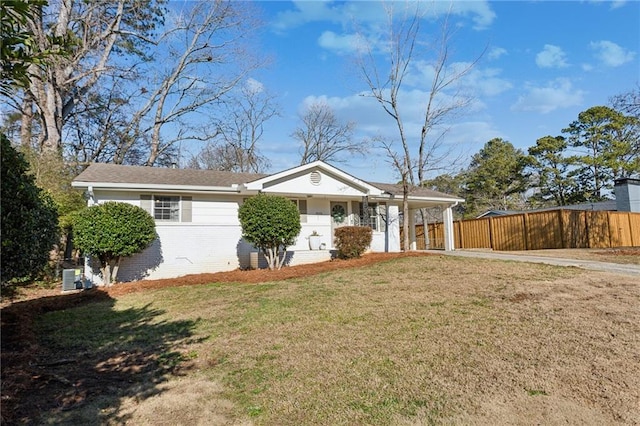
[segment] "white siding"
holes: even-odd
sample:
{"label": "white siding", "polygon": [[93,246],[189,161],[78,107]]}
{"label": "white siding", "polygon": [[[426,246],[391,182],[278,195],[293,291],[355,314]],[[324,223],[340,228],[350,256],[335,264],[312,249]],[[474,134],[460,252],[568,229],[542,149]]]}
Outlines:
{"label": "white siding", "polygon": [[[241,267],[245,268],[249,266],[252,247],[241,239],[241,231],[239,226],[226,226],[184,224],[180,225],[157,225],[156,229],[159,239],[143,252],[132,257],[123,259],[118,276],[119,281],[129,281],[143,279],[150,279],[171,278],[191,274],[208,273],[233,270]],[[94,276],[94,282],[99,283],[99,278]]]}
{"label": "white siding", "polygon": [[94,190],[95,201],[98,203],[103,203],[109,201],[126,202],[140,207],[140,194],[135,192],[117,191],[112,191],[106,192],[98,190]]}
{"label": "white siding", "polygon": [[221,224],[232,225],[239,225],[238,214],[239,205],[242,203],[243,197],[239,196],[219,196],[193,195],[192,207],[193,211],[192,216],[192,222],[197,223]]}
{"label": "white siding", "polygon": [[[380,232],[374,232],[371,247],[371,251],[376,252],[400,252],[400,241],[399,212],[398,205],[387,205],[387,212],[386,223],[381,217],[380,221],[381,227]],[[385,228],[387,232],[384,232]]]}
{"label": "white siding", "polygon": [[[241,230],[237,214],[238,208],[244,197],[231,195],[186,194],[193,197],[192,206],[192,222],[157,222],[156,227],[159,239],[142,253],[129,258],[123,259],[118,276],[118,281],[170,278],[192,274],[226,271],[250,267],[250,255],[255,249],[241,238]],[[303,225],[295,244],[287,250],[309,250],[308,236],[314,231],[318,232],[327,249],[333,248],[331,229],[330,202],[329,198],[307,198],[307,220]],[[398,216],[398,207],[390,205],[388,209],[389,222],[388,226],[389,232],[388,236],[383,232],[374,232],[371,251],[400,251]],[[140,206],[140,194],[135,192],[119,191],[95,191],[96,202],[118,201]],[[86,270],[88,278],[96,284],[100,284],[99,270]]]}

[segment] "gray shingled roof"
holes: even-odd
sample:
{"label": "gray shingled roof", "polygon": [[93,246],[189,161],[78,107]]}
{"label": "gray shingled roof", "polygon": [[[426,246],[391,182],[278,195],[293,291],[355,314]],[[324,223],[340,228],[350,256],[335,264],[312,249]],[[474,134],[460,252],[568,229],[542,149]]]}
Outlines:
{"label": "gray shingled roof", "polygon": [[[117,183],[190,186],[201,186],[230,187],[235,184],[247,183],[270,175],[267,174],[247,173],[240,173],[210,170],[179,169],[139,166],[130,166],[102,163],[93,163],[80,174],[73,181],[88,183]],[[416,188],[411,192],[411,196],[456,199],[458,197],[424,188]],[[368,182],[372,185],[386,192],[396,195],[403,195],[402,186],[397,184],[377,183]]]}
{"label": "gray shingled roof", "polygon": [[[410,193],[410,196],[416,197],[439,198],[443,198],[455,200],[461,198],[452,195],[425,188],[419,187],[413,188]],[[403,193],[403,189],[401,184],[378,183],[372,182],[368,182],[372,185],[384,191],[392,194],[396,196],[401,196]]]}
{"label": "gray shingled roof", "polygon": [[259,179],[269,175],[252,173],[238,173],[212,170],[178,169],[138,166],[129,166],[101,163],[93,163],[73,180],[77,182],[98,183],[119,183],[173,185],[230,187],[234,184],[239,184]]}

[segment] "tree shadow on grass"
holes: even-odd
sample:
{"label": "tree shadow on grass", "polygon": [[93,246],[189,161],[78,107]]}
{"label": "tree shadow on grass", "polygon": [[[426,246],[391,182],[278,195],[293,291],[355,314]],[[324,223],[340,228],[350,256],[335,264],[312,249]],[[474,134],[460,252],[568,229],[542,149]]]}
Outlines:
{"label": "tree shadow on grass", "polygon": [[183,374],[189,367],[188,356],[178,349],[197,341],[192,334],[197,321],[160,319],[165,312],[150,305],[125,309],[115,309],[115,300],[104,291],[92,290],[76,294],[63,295],[16,303],[2,309],[2,424],[81,424],[124,423],[131,417],[120,410],[123,400],[132,398],[138,401],[160,393],[160,385],[172,375]]}

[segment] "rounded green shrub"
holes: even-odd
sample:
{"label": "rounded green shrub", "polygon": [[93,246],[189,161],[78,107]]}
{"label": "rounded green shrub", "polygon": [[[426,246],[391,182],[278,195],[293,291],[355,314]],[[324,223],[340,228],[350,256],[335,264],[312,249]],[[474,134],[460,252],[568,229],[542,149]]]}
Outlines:
{"label": "rounded green shrub", "polygon": [[267,259],[270,269],[281,269],[286,251],[286,247],[294,244],[297,237],[301,230],[300,217],[297,207],[292,201],[284,197],[260,194],[246,200],[239,208],[238,215],[242,228],[244,239],[262,251]]}
{"label": "rounded green shrub", "polygon": [[100,260],[103,277],[107,285],[116,280],[118,268],[122,257],[126,257],[143,251],[157,238],[154,219],[148,212],[141,208],[132,204],[116,202],[108,202],[89,207],[75,215],[73,227],[75,246],[85,253],[95,256]]}

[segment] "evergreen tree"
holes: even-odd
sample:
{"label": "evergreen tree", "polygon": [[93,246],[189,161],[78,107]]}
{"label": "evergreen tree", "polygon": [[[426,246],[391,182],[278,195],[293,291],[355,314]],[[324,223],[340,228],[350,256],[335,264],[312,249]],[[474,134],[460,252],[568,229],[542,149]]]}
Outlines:
{"label": "evergreen tree", "polygon": [[571,158],[577,165],[576,176],[577,181],[585,198],[590,201],[596,201],[606,198],[613,185],[615,179],[634,175],[640,173],[640,142],[638,136],[639,121],[637,117],[625,115],[611,108],[604,106],[596,106],[580,113],[577,120],[571,123],[563,132],[567,133],[569,146],[578,150],[578,154]]}
{"label": "evergreen tree", "polygon": [[559,136],[546,136],[537,140],[535,146],[528,148],[527,166],[532,173],[532,177],[539,192],[531,196],[532,200],[547,204],[551,203],[557,206],[563,206],[575,202],[583,201],[578,193],[576,183],[571,170],[572,160],[565,157],[567,146],[566,138]]}
{"label": "evergreen tree", "polygon": [[49,259],[49,253],[58,239],[58,218],[56,208],[50,196],[36,186],[33,176],[28,173],[28,164],[21,153],[12,147],[10,141],[4,134],[0,134],[1,146],[1,199],[1,255],[2,265],[1,280],[3,290],[21,279],[30,279],[42,272]]}
{"label": "evergreen tree", "polygon": [[476,154],[472,158],[469,168],[465,174],[465,192],[467,212],[467,216],[473,216],[485,210],[495,209],[504,210],[521,207],[523,196],[529,185],[528,177],[525,173],[526,158],[522,151],[515,148],[510,142],[495,138],[485,144],[483,148]]}

